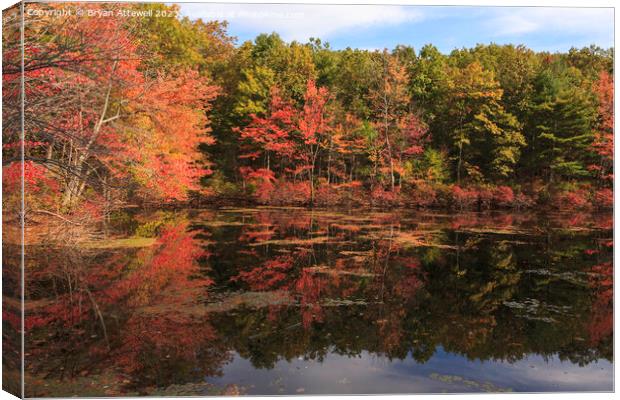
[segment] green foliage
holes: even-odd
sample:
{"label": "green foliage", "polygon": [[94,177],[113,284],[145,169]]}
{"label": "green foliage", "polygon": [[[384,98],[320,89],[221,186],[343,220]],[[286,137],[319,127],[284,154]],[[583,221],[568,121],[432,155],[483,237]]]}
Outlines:
{"label": "green foliage", "polygon": [[533,93],[533,80],[540,67],[541,62],[540,58],[536,53],[522,45],[517,46],[509,45],[502,46],[495,44],[489,45],[478,45],[474,48],[453,53],[453,57],[457,55],[464,65],[477,61],[487,70],[493,71],[498,82],[503,91],[502,104],[506,110],[519,118],[523,117],[528,105],[528,101]]}
{"label": "green foliage", "polygon": [[514,171],[514,167],[518,162],[521,149],[526,144],[524,136],[520,133],[520,125],[515,116],[504,111],[502,107],[497,104],[485,104],[475,116],[469,128],[474,132],[474,145],[478,151],[479,164],[488,177],[499,180],[509,177]]}
{"label": "green foliage", "polygon": [[445,153],[431,148],[427,148],[424,153],[421,163],[422,170],[426,172],[426,179],[439,183],[443,183],[448,181],[450,175],[447,157]]}
{"label": "green foliage", "polygon": [[338,58],[337,70],[333,79],[334,85],[333,92],[340,103],[346,106],[349,111],[359,118],[366,119],[370,117],[372,108],[370,98],[370,93],[372,86],[378,82],[382,64],[378,64],[376,54],[367,51],[348,48],[338,53]]}
{"label": "green foliage", "polygon": [[377,164],[379,161],[380,155],[383,148],[383,142],[379,142],[379,133],[371,123],[365,120],[356,131],[358,136],[364,139],[364,148],[368,162],[364,166],[361,170],[366,177],[375,177],[377,173]]}
{"label": "green foliage", "polygon": [[305,45],[311,50],[313,62],[316,70],[316,82],[319,87],[332,87],[334,84],[334,80],[338,70],[339,53],[332,50],[328,42],[323,42],[317,38],[310,38],[309,43]]}
{"label": "green foliage", "polygon": [[573,67],[568,67],[563,63],[558,62],[550,65],[541,71],[536,78],[535,83],[536,94],[533,99],[528,121],[528,135],[531,139],[530,144],[528,161],[550,182],[562,177],[567,178],[584,177],[588,175],[587,166],[591,156],[589,150],[594,138],[593,126],[596,120],[596,110],[593,97],[585,83],[583,76],[579,70]]}
{"label": "green foliage", "polygon": [[270,98],[270,91],[276,82],[274,71],[267,67],[257,66],[250,70],[246,69],[241,72],[243,79],[239,82],[238,91],[238,101],[234,109],[235,112],[240,115],[251,115],[249,114],[263,115],[267,112]]}
{"label": "green foliage", "polygon": [[429,45],[425,45],[420,51],[418,57],[409,68],[410,83],[409,84],[413,102],[420,108],[425,110],[427,121],[432,122],[438,112],[447,90],[448,79],[447,72],[447,59],[435,46]]}
{"label": "green foliage", "polygon": [[135,231],[138,225],[137,221],[133,217],[132,215],[125,211],[119,210],[117,211],[113,211],[110,215],[109,222],[110,220],[110,227],[116,229],[120,229],[129,232]]}
{"label": "green foliage", "polygon": [[450,69],[446,96],[443,101],[443,108],[434,125],[444,135],[435,138],[436,142],[446,144],[450,150],[454,165],[456,178],[459,183],[466,170],[468,177],[475,181],[504,179],[512,174],[520,156],[520,149],[527,143],[520,131],[521,127],[515,116],[505,111],[502,102],[503,91],[491,70],[485,70],[479,62],[474,62],[464,67]]}
{"label": "green foliage", "polygon": [[307,81],[316,77],[316,73],[315,66],[313,62],[312,51],[309,47],[296,42],[292,42],[287,45],[277,34],[273,33],[269,35],[263,34],[256,37],[254,44],[251,48],[250,62],[252,66],[260,66],[267,67],[273,70],[276,80],[275,84],[287,95],[299,102],[301,102],[305,93]]}
{"label": "green foliage", "polygon": [[[233,53],[232,38],[226,34],[227,23],[215,21],[204,22],[200,19],[192,20],[186,17],[182,18],[152,16],[148,18],[136,18],[139,24],[136,28],[148,61],[144,62],[146,70],[153,73],[160,71],[173,72],[178,69],[188,68],[197,69],[203,73],[209,73]],[[155,3],[133,5],[139,10],[151,10],[155,13],[160,12],[175,13],[179,11],[178,5],[168,5]]]}
{"label": "green foliage", "polygon": [[227,181],[225,176],[222,171],[216,171],[207,181],[206,185],[207,192],[213,193],[213,195],[225,197],[234,197],[241,196],[244,190],[235,183]]}
{"label": "green foliage", "polygon": [[601,71],[605,71],[609,73],[613,73],[613,48],[609,49],[603,49],[595,45],[579,49],[572,47],[566,55],[563,55],[563,59],[565,59],[568,65],[577,68],[583,74],[592,80],[596,79],[598,75]]}
{"label": "green foliage", "polygon": [[137,226],[133,235],[137,237],[150,238],[156,237],[160,232],[161,228],[167,224],[175,221],[177,217],[174,213],[170,212],[165,212],[161,211],[163,212],[158,212],[149,220]]}

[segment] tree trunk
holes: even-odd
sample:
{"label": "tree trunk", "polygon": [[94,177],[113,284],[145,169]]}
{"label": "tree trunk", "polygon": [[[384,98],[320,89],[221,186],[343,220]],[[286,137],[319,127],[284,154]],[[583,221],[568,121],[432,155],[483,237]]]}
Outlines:
{"label": "tree trunk", "polygon": [[354,176],[355,158],[353,155],[352,157],[350,171],[350,182],[353,182]]}
{"label": "tree trunk", "polygon": [[390,102],[387,95],[387,80],[388,74],[385,53],[384,54],[384,117],[384,130],[386,145],[388,152],[389,162],[390,166],[391,186],[392,193],[394,192],[395,186],[394,167],[393,163],[392,154],[391,144],[389,138],[389,114]]}
{"label": "tree trunk", "polygon": [[392,154],[391,147],[389,139],[389,137],[386,130],[386,145],[388,150],[388,154],[390,166],[391,184],[391,189],[393,193],[395,189],[395,180],[394,167]]}
{"label": "tree trunk", "polygon": [[85,181],[82,175],[83,164],[88,155],[84,154],[76,158],[75,165],[69,167],[73,170],[70,174],[68,182],[63,193],[61,204],[63,208],[70,208],[74,206],[77,199],[81,191],[80,188]]}
{"label": "tree trunk", "polygon": [[461,177],[462,154],[462,150],[463,146],[462,138],[461,136],[461,140],[459,143],[459,150],[457,168],[457,184],[460,185]]}
{"label": "tree trunk", "polygon": [[118,63],[117,59],[113,65],[112,70],[106,90],[101,112],[98,119],[93,128],[92,134],[80,154],[80,149],[76,147],[75,163],[73,164],[71,159],[72,153],[70,151],[69,167],[74,171],[71,171],[68,183],[64,191],[61,205],[66,208],[70,208],[74,206],[85,186],[86,182],[86,178],[83,174],[84,164],[91,154],[91,149],[99,136],[103,125],[114,120],[119,117],[120,109],[116,116],[105,119],[110,105],[110,98],[113,86],[112,79],[115,73]]}
{"label": "tree trunk", "polygon": [[313,205],[314,203],[314,164],[313,164],[310,171],[310,181],[311,195],[310,204]]}
{"label": "tree trunk", "polygon": [[316,150],[314,150],[311,145],[310,147],[312,156],[312,160],[310,172],[310,177],[311,195],[310,204],[313,205],[314,203],[314,198],[315,192],[314,187],[314,183],[315,167],[319,148],[317,144],[317,146]]}
{"label": "tree trunk", "polygon": [[328,152],[327,171],[327,180],[328,186],[331,182],[331,157],[332,139],[330,136],[330,144]]}

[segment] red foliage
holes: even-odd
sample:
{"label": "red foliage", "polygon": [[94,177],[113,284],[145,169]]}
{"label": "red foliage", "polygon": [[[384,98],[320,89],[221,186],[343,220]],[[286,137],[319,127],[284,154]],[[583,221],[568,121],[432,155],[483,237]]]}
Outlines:
{"label": "red foliage", "polygon": [[[218,88],[210,85],[194,71],[182,71],[176,76],[160,77],[149,89],[141,105],[141,115],[150,115],[152,129],[146,132],[148,136],[135,135],[129,140],[123,139],[123,153],[127,158],[126,162],[131,164],[140,161],[135,171],[148,193],[164,200],[185,200],[189,190],[199,190],[199,178],[210,171],[198,162],[204,157],[198,148],[200,143],[212,144],[215,140],[207,134],[209,121],[206,117],[206,113],[210,108],[210,104],[218,94]],[[118,154],[113,157],[112,162],[120,158]]]}
{"label": "red foliage", "polygon": [[[25,161],[23,165],[23,173],[25,189],[26,192],[39,192],[46,187],[56,189],[59,187],[56,181],[49,177],[47,173],[47,169],[42,165],[36,164],[31,161]],[[8,194],[21,191],[22,164],[19,162],[14,162],[6,166],[3,167],[3,191]]]}
{"label": "red foliage", "polygon": [[138,257],[146,260],[143,265],[129,273],[125,279],[110,288],[106,293],[115,301],[124,300],[131,310],[137,307],[151,307],[145,311],[132,313],[122,330],[121,347],[115,350],[113,354],[117,359],[118,364],[127,372],[134,372],[144,371],[148,373],[158,369],[161,360],[179,359],[197,364],[199,352],[195,349],[213,347],[217,334],[205,317],[196,318],[189,310],[196,306],[207,293],[204,287],[212,285],[212,281],[200,273],[198,260],[207,255],[193,233],[187,231],[188,225],[185,221],[176,225],[170,225],[165,227],[154,246],[139,253]]}
{"label": "red foliage", "polygon": [[357,204],[361,204],[366,196],[361,182],[357,181],[341,184],[327,184],[326,181],[322,181],[315,192],[315,204],[321,206],[333,206],[349,204],[353,203]]}
{"label": "red foliage", "polygon": [[592,267],[592,274],[590,280],[590,285],[593,289],[595,295],[592,307],[592,314],[588,323],[588,327],[590,334],[590,342],[594,345],[613,336],[613,264],[609,261]]}
{"label": "red foliage", "polygon": [[46,145],[46,143],[45,142],[35,141],[25,141],[20,140],[10,143],[3,144],[2,147],[4,150],[13,149],[20,149],[23,142],[23,145],[25,149],[29,149],[38,147]]}
{"label": "red foliage", "polygon": [[318,274],[314,274],[312,270],[307,268],[304,268],[295,284],[296,293],[300,296],[300,301],[302,309],[302,322],[305,329],[309,329],[313,321],[321,322],[323,319],[323,311],[320,302],[321,293],[323,287],[327,286],[327,282],[323,282],[323,279]]}
{"label": "red foliage", "polygon": [[575,189],[577,190],[564,191],[555,196],[554,203],[555,206],[561,209],[577,209],[588,208],[591,206],[590,202],[588,198],[588,192],[584,189]]}
{"label": "red foliage", "polygon": [[[62,288],[64,280],[70,277],[73,282],[72,290],[56,293],[54,301],[28,313],[27,329],[35,329],[44,325],[47,329],[57,324],[66,333],[68,328],[83,329],[83,323],[90,321],[98,321],[97,316],[99,312],[106,314],[109,307],[116,309],[158,305],[181,309],[187,304],[197,300],[198,293],[204,293],[204,287],[211,284],[210,280],[199,274],[198,259],[206,255],[193,233],[187,232],[188,223],[180,223],[174,226],[170,225],[165,227],[154,245],[139,251],[128,266],[128,260],[123,254],[115,254],[85,268],[81,259],[73,265],[70,258],[51,258],[50,262],[28,274],[28,280],[37,280],[58,279]],[[172,314],[167,317],[157,316],[159,321],[174,319]]]}
{"label": "red foliage", "polygon": [[[211,374],[214,367],[226,361],[228,357],[228,353],[224,351],[215,351],[218,336],[217,332],[206,318],[196,318],[189,313],[185,312],[147,313],[134,313],[123,326],[121,341],[121,346],[113,351],[112,355],[120,368],[126,373],[143,375],[154,384],[161,384],[164,377],[156,375],[161,371],[161,362],[191,364],[202,371],[199,373]],[[208,354],[211,358],[208,362],[203,359],[204,353],[196,349],[212,349]]]}
{"label": "red foliage", "polygon": [[275,178],[275,174],[271,170],[262,168],[256,170],[246,167],[239,170],[242,176],[251,183],[255,185],[254,195],[259,202],[264,204],[268,204],[273,195]]}
{"label": "red foliage", "polygon": [[453,185],[451,192],[452,202],[454,206],[461,209],[471,207],[478,201],[478,193],[474,190],[464,189],[457,185]]}
{"label": "red foliage", "polygon": [[613,208],[613,202],[614,198],[612,189],[607,188],[603,188],[596,191],[594,196],[595,206],[599,208]]}
{"label": "red foliage", "polygon": [[418,155],[424,153],[424,145],[430,141],[430,137],[428,134],[428,128],[420,118],[413,114],[407,114],[400,124],[405,146],[406,146],[402,154],[409,155]]}
{"label": "red foliage", "polygon": [[337,189],[333,186],[325,183],[321,183],[318,187],[315,192],[315,204],[321,206],[331,206],[336,205],[340,203],[340,194]]}
{"label": "red foliage", "polygon": [[241,281],[247,284],[252,290],[261,291],[265,291],[277,289],[287,282],[291,268],[293,267],[293,258],[289,255],[278,256],[265,262],[259,266],[248,271],[241,271],[238,275],[231,278],[231,281]]}
{"label": "red foliage", "polygon": [[416,184],[416,187],[412,191],[410,196],[408,196],[407,202],[413,206],[418,207],[429,207],[437,204],[437,191],[432,185],[422,182]]}
{"label": "red foliage", "polygon": [[[60,187],[59,183],[45,167],[30,161],[26,161],[23,165],[24,190],[24,194],[29,207],[34,209],[41,208],[54,208],[58,202]],[[21,199],[22,189],[22,164],[19,162],[13,162],[3,167],[2,179],[4,183],[2,187],[5,207],[18,207],[17,202]]]}
{"label": "red foliage", "polygon": [[[281,183],[275,188],[271,182],[265,181],[258,185],[256,196],[260,202],[279,204],[288,203],[293,204],[308,203],[307,198],[312,200],[316,166],[319,150],[326,147],[327,134],[333,130],[330,125],[331,119],[327,109],[329,94],[326,88],[318,88],[313,80],[308,80],[303,110],[297,110],[281,97],[277,88],[272,88],[270,108],[266,116],[251,115],[251,122],[243,129],[234,129],[246,143],[242,148],[241,160],[253,162],[262,157],[261,167],[255,170],[281,171],[281,176],[271,175],[272,180],[280,179]],[[299,176],[308,176],[309,186],[297,183]],[[287,174],[294,176],[294,183],[284,183]],[[308,196],[307,188],[311,189]]]}
{"label": "red foliage", "polygon": [[282,180],[277,183],[273,191],[268,204],[281,205],[290,204],[303,205],[310,203],[311,193],[310,183],[305,181],[295,182],[289,182]]}
{"label": "red foliage", "polygon": [[[251,121],[244,129],[235,129],[240,135],[240,139],[248,141],[252,146],[253,150],[247,151],[239,157],[241,158],[257,159],[262,153],[268,157],[272,156],[292,158],[295,148],[291,143],[291,134],[294,128],[294,121],[296,113],[295,109],[287,102],[282,98],[276,86],[271,89],[271,98],[268,116],[260,117],[254,114],[250,115]],[[268,164],[268,168],[272,167]]]}
{"label": "red foliage", "polygon": [[[203,249],[200,243],[192,232],[188,232],[188,222],[182,222],[175,225],[164,226],[155,244],[138,252],[135,258],[141,262],[114,284],[105,289],[100,295],[101,301],[107,304],[115,304],[122,300],[132,306],[143,306],[157,304],[164,296],[168,304],[178,305],[190,302],[195,298],[197,292],[212,284],[211,280],[199,274],[199,259],[208,255]],[[125,269],[121,266],[113,266],[113,271],[121,272]],[[105,286],[104,281],[94,281],[93,286]],[[105,280],[105,276],[95,278]]]}
{"label": "red foliage", "polygon": [[[142,50],[140,40],[122,18],[85,18],[78,15],[74,13],[60,18],[35,18],[29,20],[28,66],[26,70],[26,91],[30,106],[29,113],[37,116],[37,131],[26,132],[29,138],[24,146],[49,145],[53,164],[61,166],[50,170],[64,187],[63,206],[73,208],[94,179],[125,181],[131,178],[139,185],[138,193],[159,200],[185,200],[189,190],[199,190],[198,178],[207,173],[198,144],[214,142],[209,135],[207,112],[219,89],[195,71],[181,69],[166,74],[156,71],[144,72],[145,54]],[[96,13],[107,5],[89,4],[82,7]],[[48,5],[34,5],[32,7],[56,7]]]}
{"label": "red foliage", "polygon": [[500,206],[507,207],[512,205],[515,200],[515,196],[513,191],[511,187],[505,186],[500,186],[493,189],[493,199],[494,203]]}
{"label": "red foliage", "polygon": [[263,241],[269,240],[273,237],[276,232],[267,224],[263,224],[258,226],[258,230],[248,228],[244,228],[242,232],[244,232],[239,237],[239,242],[250,242],[259,243]]}
{"label": "red foliage", "polygon": [[370,196],[372,204],[376,206],[396,206],[400,204],[400,198],[398,189],[394,191],[386,190],[378,184],[371,192]]}
{"label": "red foliage", "polygon": [[596,139],[593,145],[594,149],[600,156],[609,160],[613,160],[614,146],[613,130],[614,128],[614,84],[613,77],[605,71],[601,71],[599,78],[594,88],[599,102],[598,110],[599,116],[599,130],[596,134]]}
{"label": "red foliage", "polygon": [[329,96],[328,90],[324,87],[318,88],[313,80],[309,80],[307,84],[307,88],[305,96],[305,102],[302,113],[300,115],[298,123],[298,127],[302,137],[303,142],[307,145],[317,145],[322,138],[322,136],[332,130],[329,125],[330,119],[326,112],[326,107]]}

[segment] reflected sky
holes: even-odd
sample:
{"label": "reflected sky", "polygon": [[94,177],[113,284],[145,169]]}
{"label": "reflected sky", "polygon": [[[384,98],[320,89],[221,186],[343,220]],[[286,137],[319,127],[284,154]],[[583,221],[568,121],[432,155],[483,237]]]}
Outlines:
{"label": "reflected sky", "polygon": [[[513,363],[501,361],[470,361],[464,357],[448,353],[440,348],[428,362],[421,364],[409,356],[404,360],[391,360],[364,351],[359,357],[349,358],[330,353],[322,362],[299,357],[290,361],[280,360],[273,369],[254,370],[249,361],[235,353],[232,362],[223,368],[223,378],[208,378],[207,381],[222,385],[240,383],[247,388],[247,394],[293,394],[309,392],[316,394],[378,394],[435,393],[498,392],[502,391],[523,392],[596,391],[613,391],[613,365],[605,359],[584,367],[552,357],[547,359],[534,355]],[[251,376],[246,372],[253,371]]]}

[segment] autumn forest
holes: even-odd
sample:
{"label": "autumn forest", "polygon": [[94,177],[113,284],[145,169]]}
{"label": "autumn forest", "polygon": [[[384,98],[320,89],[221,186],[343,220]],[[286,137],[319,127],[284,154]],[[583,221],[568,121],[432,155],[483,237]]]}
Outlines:
{"label": "autumn forest", "polygon": [[336,48],[320,38],[286,41],[276,28],[244,41],[233,37],[232,21],[184,17],[181,6],[152,3],[26,3],[3,11],[3,389],[30,397],[279,394],[613,391],[613,209],[614,49],[593,45],[560,52],[535,51],[522,44],[485,44],[442,51],[431,43],[415,49],[407,43],[383,49]]}
{"label": "autumn forest", "polygon": [[[534,52],[522,46],[489,44],[443,54],[430,44],[416,50],[405,45],[381,51],[348,49],[335,51],[318,38],[305,43],[286,43],[275,33],[259,35],[253,42],[238,43],[226,33],[226,22],[174,18],[175,6],[135,4],[131,7],[171,13],[168,18],[30,17],[25,32],[26,117],[25,168],[27,189],[34,194],[32,208],[67,215],[83,212],[107,214],[121,205],[196,201],[201,204],[245,202],[271,205],[413,207],[468,209],[548,207],[557,208],[606,208],[611,206],[613,146],[613,51],[592,46],[563,53]],[[5,197],[17,192],[20,120],[8,110],[4,128]],[[19,30],[5,36],[4,105],[19,102]],[[57,6],[31,5],[49,13]]]}

